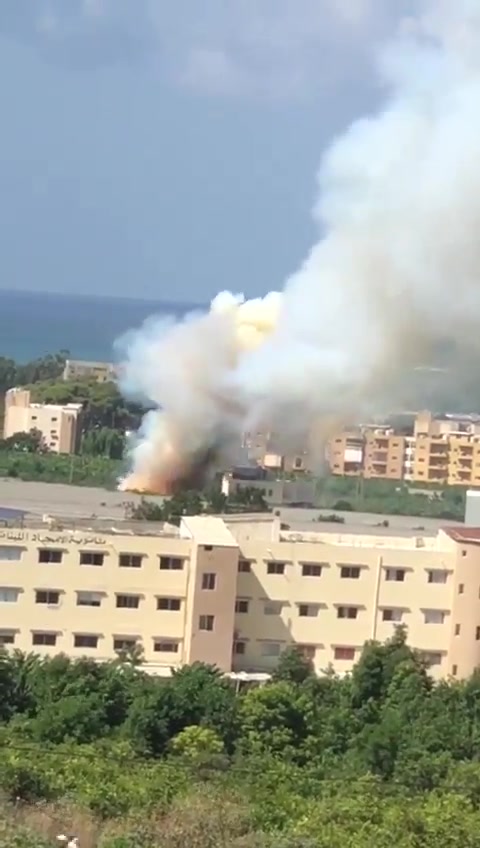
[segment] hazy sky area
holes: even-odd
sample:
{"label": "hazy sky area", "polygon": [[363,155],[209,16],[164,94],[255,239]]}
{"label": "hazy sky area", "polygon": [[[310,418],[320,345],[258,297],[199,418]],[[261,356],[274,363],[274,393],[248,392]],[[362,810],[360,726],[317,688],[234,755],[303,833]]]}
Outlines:
{"label": "hazy sky area", "polygon": [[93,293],[202,302],[226,287],[252,296],[280,286],[305,255],[315,236],[309,213],[315,199],[315,175],[323,148],[354,118],[375,107],[380,97],[373,69],[377,44],[393,31],[415,3],[402,0],[44,0],[0,0],[0,288]]}

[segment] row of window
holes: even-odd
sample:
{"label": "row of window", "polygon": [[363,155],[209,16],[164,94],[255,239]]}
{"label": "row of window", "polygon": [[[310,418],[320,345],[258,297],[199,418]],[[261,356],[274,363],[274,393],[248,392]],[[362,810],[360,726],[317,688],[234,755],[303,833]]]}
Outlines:
{"label": "row of window", "polygon": [[[448,614],[448,611],[431,609],[433,610],[423,610],[425,624],[442,624]],[[317,617],[323,605],[319,604],[297,603],[299,617]],[[382,620],[388,622],[401,622],[406,609],[400,608],[384,608],[381,610],[382,616]],[[341,605],[337,607],[337,618],[342,619],[356,619],[362,610],[362,607]],[[281,615],[283,608],[289,603],[278,601],[266,601],[264,605],[263,611],[265,615]],[[236,599],[235,612],[239,614],[248,614],[250,610],[251,599]]]}
{"label": "row of window", "polygon": [[[85,633],[73,634],[73,647],[83,649],[97,649],[101,637],[97,634]],[[59,634],[55,632],[43,631],[32,631],[32,646],[56,647]],[[179,640],[158,637],[153,639],[153,652],[158,653],[178,653],[180,644]],[[341,661],[354,661],[360,648],[350,646],[334,646],[333,651],[334,660]],[[113,636],[113,651],[124,651],[133,650],[140,645],[140,641],[135,638],[129,637]],[[265,657],[275,658],[280,656],[285,647],[283,643],[271,641],[261,642],[261,654]],[[15,631],[0,630],[0,645],[14,645],[16,637]],[[233,645],[233,655],[241,656],[246,654],[247,642],[243,640],[236,640]],[[299,648],[305,657],[311,660],[315,659],[316,645],[300,645]],[[441,664],[441,653],[428,652],[423,654],[425,660],[430,665]]]}
{"label": "row of window", "polygon": [[[337,564],[340,571],[340,579],[360,579],[362,569],[368,569],[367,565],[347,565]],[[328,567],[327,563],[320,564],[306,563],[302,565],[302,576],[307,577],[321,577],[322,573],[324,567]],[[407,569],[403,568],[391,568],[387,567],[385,570],[385,580],[393,582],[404,582],[406,577]],[[432,569],[427,571],[427,583],[446,583],[448,578],[448,572],[444,569]],[[286,570],[287,562],[269,561],[267,564],[267,574],[272,575],[284,575]],[[239,572],[247,573],[251,571],[251,562],[247,560],[240,560],[238,568]]]}
{"label": "row of window", "polygon": [[[32,631],[32,646],[41,646],[56,647],[58,639],[61,634],[49,631]],[[101,637],[96,634],[78,634],[73,634],[73,647],[77,648],[92,649],[96,649]],[[180,641],[164,638],[153,639],[153,652],[170,653],[178,653]],[[126,637],[113,637],[113,650],[118,651],[134,650],[140,643],[138,639]],[[0,645],[14,645],[16,638],[16,632],[7,630],[0,630]]]}
{"label": "row of window", "polygon": [[[38,562],[45,564],[59,564],[63,562],[63,557],[67,553],[64,549],[50,548],[38,548]],[[98,566],[103,566],[108,553],[93,551],[79,551],[79,565]],[[141,568],[145,554],[120,553],[118,557],[118,566],[124,568]],[[19,546],[0,546],[0,561],[20,561],[25,549]],[[184,566],[184,558],[172,556],[159,556],[159,570],[182,570]]]}
{"label": "row of window", "polygon": [[[359,647],[351,646],[333,646],[333,658],[337,661],[345,661],[354,662],[361,650]],[[285,648],[285,644],[272,641],[262,642],[261,649],[262,656],[272,658],[279,657],[282,652]],[[425,651],[420,653],[423,660],[429,666],[441,665],[442,660],[442,653],[433,651]],[[315,658],[317,647],[316,645],[304,645],[298,645],[298,648],[305,658],[313,661]],[[238,640],[234,642],[233,651],[234,655],[238,656],[242,656],[246,655],[248,642],[245,640]]]}
{"label": "row of window", "polygon": [[[77,591],[76,606],[100,607],[106,595],[101,592]],[[35,603],[41,605],[58,606],[62,594],[60,590],[42,590],[35,591]],[[116,594],[115,599],[115,607],[122,609],[138,609],[143,596],[134,594]],[[156,597],[156,610],[167,611],[180,611],[182,599],[174,597]],[[17,603],[21,590],[17,588],[0,588],[0,603]],[[209,619],[213,616],[200,616],[200,619],[204,618]],[[200,627],[200,629],[214,629],[209,627]]]}
{"label": "row of window", "polygon": [[[87,551],[79,551],[79,565],[102,567],[109,553]],[[65,551],[53,548],[39,548],[38,553],[38,563],[62,563]],[[141,554],[119,553],[118,558],[118,566],[124,568],[141,568],[146,555]],[[159,556],[159,570],[168,570],[179,571],[183,570],[185,562],[184,558],[173,556]],[[338,564],[341,579],[360,579],[362,568],[369,568],[362,565],[346,565]],[[302,568],[302,577],[321,577],[323,569],[328,563],[303,563]],[[20,561],[23,549],[19,547],[10,547],[0,546],[0,560]],[[407,569],[401,568],[385,568],[385,581],[401,582],[405,581]],[[445,569],[432,569],[427,571],[427,582],[432,583],[447,583],[448,573]],[[266,562],[267,575],[284,575],[287,566],[287,562],[275,561]],[[251,572],[252,563],[248,560],[240,559],[238,565],[238,572],[247,573]],[[201,588],[216,588],[204,586]]]}
{"label": "row of window", "polygon": [[[102,592],[82,591],[76,591],[76,606],[100,607],[106,595]],[[44,589],[35,591],[35,603],[41,605],[58,606],[62,594],[61,590]],[[115,607],[121,609],[139,609],[143,596],[138,594],[115,594]],[[182,598],[174,597],[156,596],[156,608],[160,611],[181,611]],[[423,611],[425,624],[443,624],[448,611],[431,609]],[[363,607],[340,605],[337,608],[337,619],[356,619]],[[321,604],[297,603],[299,617],[317,617],[321,608]],[[401,608],[383,608],[382,613],[382,621],[401,622],[405,611]],[[0,603],[14,603],[18,601],[21,589],[10,588],[0,588]],[[287,602],[277,601],[265,601],[263,609],[264,614],[273,616],[280,615]],[[239,614],[248,614],[250,610],[250,599],[237,598],[235,605],[235,612]],[[207,579],[203,588],[210,589],[215,588],[215,579],[211,580]],[[215,578],[215,574],[205,573],[202,578]],[[460,625],[456,625],[457,636],[460,631]],[[199,629],[214,629],[205,626]]]}

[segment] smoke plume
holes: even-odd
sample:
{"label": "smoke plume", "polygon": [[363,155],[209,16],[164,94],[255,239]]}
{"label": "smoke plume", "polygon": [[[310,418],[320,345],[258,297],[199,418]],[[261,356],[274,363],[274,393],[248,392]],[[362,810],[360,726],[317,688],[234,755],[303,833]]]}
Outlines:
{"label": "smoke plume", "polygon": [[[470,0],[423,3],[421,16],[404,21],[400,34],[380,55],[379,70],[386,97],[382,110],[353,124],[326,154],[320,168],[314,217],[323,236],[282,291],[251,302],[224,292],[215,299],[208,314],[188,316],[183,322],[155,321],[134,334],[129,345],[125,388],[147,396],[154,408],[146,418],[132,453],[133,470],[123,487],[154,491],[170,490],[178,480],[208,466],[213,454],[227,461],[243,430],[274,426],[288,442],[313,433],[317,441],[327,437],[335,424],[445,400],[459,391],[463,374],[470,392],[475,387],[480,338],[480,5]],[[450,353],[441,381],[420,378],[416,366],[434,366],[445,349]]]}

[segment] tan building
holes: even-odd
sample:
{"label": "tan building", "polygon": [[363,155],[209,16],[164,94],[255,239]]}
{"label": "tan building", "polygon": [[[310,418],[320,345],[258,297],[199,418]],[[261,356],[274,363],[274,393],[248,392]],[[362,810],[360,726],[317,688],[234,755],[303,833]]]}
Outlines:
{"label": "tan building", "polygon": [[86,655],[100,660],[114,657],[119,650],[141,645],[147,672],[168,675],[171,668],[198,660],[216,664],[224,673],[271,673],[283,649],[295,642],[312,661],[319,674],[331,665],[339,674],[350,671],[367,639],[387,640],[396,624],[406,624],[411,645],[421,651],[436,677],[467,677],[480,663],[480,531],[463,527],[436,532],[375,528],[368,534],[338,532],[338,526],[316,532],[282,531],[279,519],[271,516],[185,517],[179,529],[149,525],[95,525],[95,529],[45,527],[0,528],[0,643],[44,655],[64,652],[72,657]]}
{"label": "tan building", "polygon": [[340,476],[358,476],[362,473],[363,465],[365,438],[361,432],[351,433],[346,432],[338,435],[331,439],[327,447],[327,460],[331,473]]}
{"label": "tan building", "polygon": [[377,479],[402,480],[409,472],[410,451],[408,451],[407,438],[387,428],[367,428],[362,432],[346,432],[331,439],[327,449],[327,459],[331,474],[343,476],[361,476],[367,479]]}
{"label": "tan building", "polygon": [[234,473],[230,472],[223,475],[222,482],[222,493],[230,498],[243,489],[254,489],[260,492],[269,506],[277,506],[301,504],[306,505],[314,505],[316,501],[316,494],[317,484],[315,480],[301,479],[290,480],[286,479],[276,479],[269,476],[263,479],[244,479],[236,477]]}
{"label": "tan building", "polygon": [[5,400],[4,423],[3,438],[9,438],[18,433],[28,433],[35,429],[42,434],[43,441],[48,450],[55,453],[70,454],[77,452],[81,433],[82,404],[72,404],[60,405],[31,403],[29,390],[21,388],[13,388],[6,393]]}
{"label": "tan building", "polygon": [[91,379],[101,383],[115,380],[116,376],[115,366],[111,363],[66,359],[65,366],[63,373],[63,380]]}
{"label": "tan building", "polygon": [[417,415],[414,431],[415,451],[413,466],[413,479],[419,482],[439,483],[447,485],[480,486],[480,422],[476,416],[455,417],[451,416],[436,417],[427,411]]}

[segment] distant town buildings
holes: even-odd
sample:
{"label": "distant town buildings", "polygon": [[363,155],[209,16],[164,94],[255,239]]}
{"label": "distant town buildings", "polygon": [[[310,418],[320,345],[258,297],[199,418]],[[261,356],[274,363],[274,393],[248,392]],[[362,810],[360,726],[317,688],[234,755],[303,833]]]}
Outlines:
{"label": "distant town buildings", "polygon": [[115,367],[112,363],[104,362],[98,362],[67,359],[65,363],[65,367],[63,373],[63,379],[66,380],[90,379],[95,380],[100,383],[112,381],[117,377]]}
{"label": "distant town buildings", "polygon": [[138,647],[143,651],[146,672],[169,676],[171,669],[198,661],[214,664],[225,673],[252,677],[272,672],[285,648],[295,644],[312,662],[319,675],[330,667],[340,674],[351,670],[367,640],[386,641],[399,623],[407,627],[409,643],[421,653],[435,678],[467,678],[480,664],[480,531],[464,526],[430,530],[400,523],[394,527],[316,524],[282,526],[280,518],[270,515],[184,517],[179,528],[165,525],[89,520],[84,524],[65,519],[43,523],[39,518],[0,528],[0,645],[49,656],[61,652],[71,657],[87,656],[99,660],[113,659],[118,652]]}
{"label": "distant town buildings", "polygon": [[[325,450],[325,463],[331,474],[346,477],[361,477],[365,479],[394,480],[450,486],[458,485],[480,487],[480,415],[438,415],[425,411],[412,416],[410,428],[402,428],[402,432],[396,431],[392,426],[373,424],[338,433],[329,440]],[[288,455],[272,452],[273,437],[269,434],[249,434],[244,438],[249,457],[264,467],[284,472],[318,472],[320,464],[318,456],[314,458],[307,452]]]}
{"label": "distant town buildings", "polygon": [[18,433],[28,433],[34,430],[40,433],[45,447],[53,453],[72,454],[78,451],[81,434],[81,421],[83,408],[82,404],[74,403],[63,405],[32,403],[30,399],[30,391],[23,388],[12,388],[6,393],[5,400],[3,437],[7,439]]}

